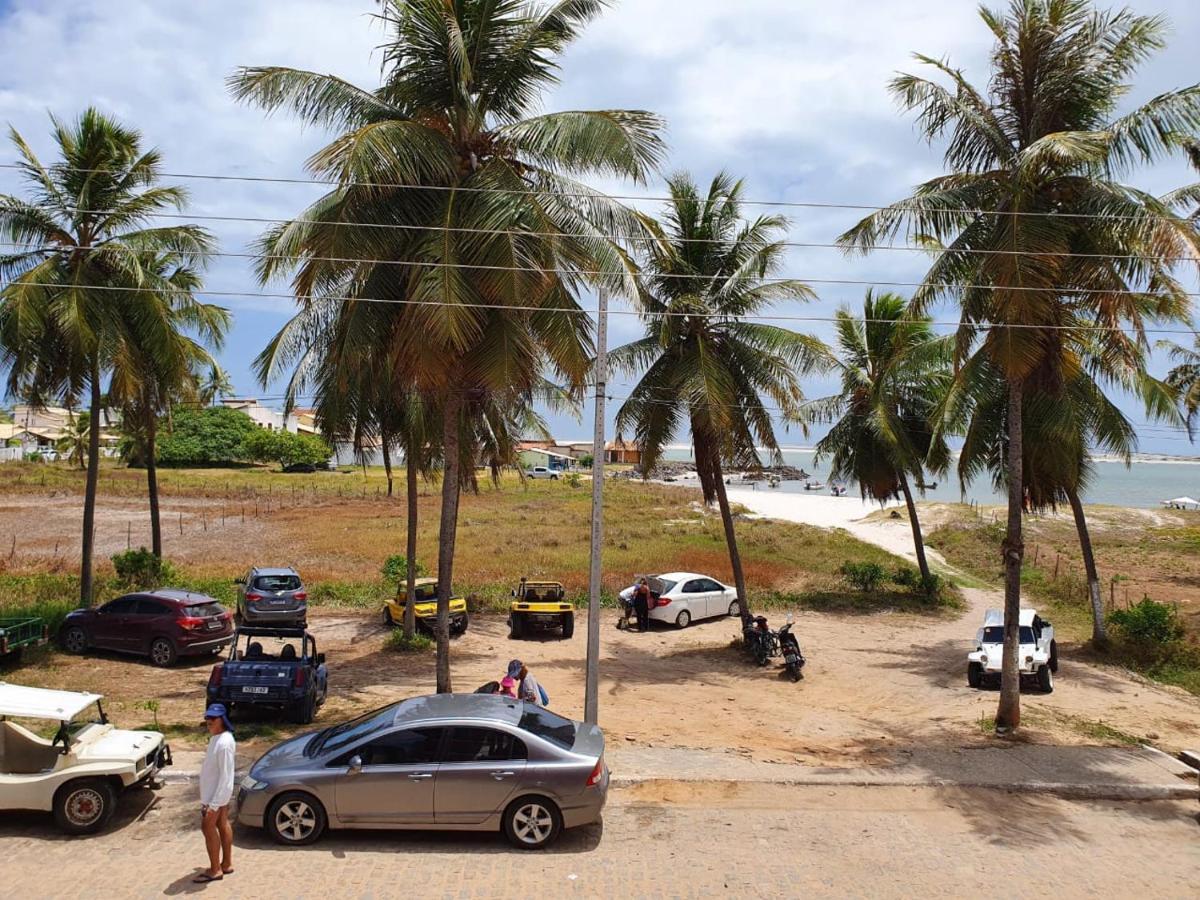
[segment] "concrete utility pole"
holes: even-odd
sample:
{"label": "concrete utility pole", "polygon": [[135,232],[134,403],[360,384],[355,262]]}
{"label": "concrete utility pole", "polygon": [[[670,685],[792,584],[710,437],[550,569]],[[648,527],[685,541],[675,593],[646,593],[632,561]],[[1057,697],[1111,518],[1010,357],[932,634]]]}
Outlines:
{"label": "concrete utility pole", "polygon": [[598,725],[599,655],[601,586],[602,508],[605,443],[605,403],[607,368],[607,294],[602,288],[598,293],[597,349],[595,365],[595,417],[593,447],[592,482],[591,544],[585,694],[585,722]]}

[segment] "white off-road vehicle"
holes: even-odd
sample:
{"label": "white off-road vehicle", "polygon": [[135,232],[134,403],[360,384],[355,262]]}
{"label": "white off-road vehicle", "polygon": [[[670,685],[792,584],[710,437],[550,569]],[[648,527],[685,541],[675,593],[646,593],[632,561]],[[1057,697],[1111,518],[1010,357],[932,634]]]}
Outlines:
{"label": "white off-road vehicle", "polygon": [[[115,811],[118,794],[129,787],[154,783],[161,768],[172,763],[169,748],[160,732],[120,730],[109,724],[100,702],[102,695],[26,687],[0,682],[0,810],[29,810],[52,811],[58,827],[68,834],[90,834],[103,829]],[[40,720],[59,723],[57,734],[48,741],[12,719]]]}
{"label": "white off-road vehicle", "polygon": [[[1022,608],[1019,617],[1019,644],[1018,664],[1020,675],[1035,678],[1044,694],[1053,691],[1053,675],[1058,669],[1058,657],[1053,625],[1039,616],[1035,610]],[[968,653],[967,680],[971,687],[980,688],[989,682],[998,682],[1001,675],[1003,651],[1004,617],[1002,610],[992,609],[986,611],[983,626],[976,632],[975,649]]]}

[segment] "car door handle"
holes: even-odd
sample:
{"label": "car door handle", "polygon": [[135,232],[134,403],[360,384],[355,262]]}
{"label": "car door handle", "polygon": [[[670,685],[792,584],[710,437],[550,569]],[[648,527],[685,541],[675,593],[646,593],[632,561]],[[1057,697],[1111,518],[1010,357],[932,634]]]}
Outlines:
{"label": "car door handle", "polygon": [[412,773],[407,776],[411,780],[421,780],[430,779],[434,777],[432,773]]}
{"label": "car door handle", "polygon": [[505,778],[514,776],[516,772],[510,771],[494,771],[490,773],[493,778],[498,781],[502,780]]}

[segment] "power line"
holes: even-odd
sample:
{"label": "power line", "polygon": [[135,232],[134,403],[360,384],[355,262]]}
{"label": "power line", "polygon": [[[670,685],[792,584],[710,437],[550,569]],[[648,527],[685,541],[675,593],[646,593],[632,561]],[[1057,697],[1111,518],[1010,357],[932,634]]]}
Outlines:
{"label": "power line", "polygon": [[[297,296],[291,293],[251,292],[203,289],[192,291],[180,289],[154,288],[154,293],[199,296],[259,299],[281,299],[299,302],[377,303],[412,306],[424,306],[518,312],[524,311],[545,313],[595,316],[596,310],[582,307],[560,308],[541,306],[496,304],[342,296]],[[1188,329],[1145,328],[1140,330],[1127,327],[1091,324],[1067,325],[1010,324],[984,322],[971,325],[975,330],[1014,329],[1049,331],[1095,331],[1128,333],[1196,335],[1195,331]],[[719,313],[680,312],[667,310],[647,314],[637,310],[610,310],[608,314],[651,318],[661,316],[680,317],[716,318],[732,321],[795,321],[829,323],[842,321],[837,316],[807,316],[768,314],[729,316]],[[65,288],[86,288],[90,290],[144,293],[149,289],[130,286],[50,283],[21,280],[17,279],[0,286],[0,291],[17,284],[33,287]],[[958,327],[962,323],[955,321],[924,320],[925,325],[943,327]],[[891,319],[851,317],[853,322],[874,323],[896,323]],[[892,285],[896,282],[839,281],[838,284]],[[527,271],[503,267],[487,267],[507,271]],[[459,264],[427,264],[453,267]]]}
{"label": "power line", "polygon": [[[606,194],[599,191],[577,192],[529,189],[483,188],[362,181],[342,181],[330,179],[303,179],[265,176],[227,175],[199,173],[159,172],[156,177],[167,179],[186,179],[224,182],[229,181],[259,183],[326,186],[344,188],[364,188],[466,193],[498,193],[513,196],[552,196],[558,198],[580,198],[669,203],[673,199],[665,196]],[[1080,219],[1137,220],[1145,218],[1159,221],[1178,222],[1187,220],[1161,216],[1145,217],[1091,213],[1076,213],[986,210],[967,208],[942,208],[938,214],[955,213],[965,215],[1027,217],[1050,217]],[[777,201],[738,198],[739,205],[781,208],[834,209],[877,211],[888,209],[918,211],[918,206],[831,203],[820,201]],[[88,174],[125,174],[122,170],[52,165],[47,170]],[[28,164],[0,164],[0,169],[31,170]]]}

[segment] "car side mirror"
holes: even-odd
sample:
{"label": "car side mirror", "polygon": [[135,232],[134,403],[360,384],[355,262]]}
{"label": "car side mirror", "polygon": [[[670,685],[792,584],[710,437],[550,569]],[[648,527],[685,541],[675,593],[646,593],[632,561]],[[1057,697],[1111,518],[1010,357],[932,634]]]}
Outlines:
{"label": "car side mirror", "polygon": [[317,654],[315,658],[317,666],[325,665],[326,660],[326,656],[323,652]]}
{"label": "car side mirror", "polygon": [[361,772],[363,765],[363,761],[359,755],[353,755],[349,761],[349,768],[350,772]]}

